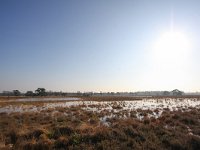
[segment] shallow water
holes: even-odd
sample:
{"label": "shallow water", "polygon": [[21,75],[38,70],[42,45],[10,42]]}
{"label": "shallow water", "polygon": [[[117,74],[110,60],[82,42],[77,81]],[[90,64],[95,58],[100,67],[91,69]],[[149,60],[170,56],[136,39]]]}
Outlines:
{"label": "shallow water", "polygon": [[[132,101],[104,101],[100,102],[94,101],[76,101],[81,99],[77,98],[43,98],[42,101],[65,101],[67,102],[63,102],[51,103],[51,102],[36,106],[34,103],[29,105],[12,105],[4,106],[0,108],[0,113],[24,112],[40,112],[44,110],[53,109],[56,111],[56,107],[63,107],[80,106],[81,109],[88,111],[93,111],[99,113],[106,110],[110,112],[111,114],[114,113],[125,111],[129,112],[131,111],[135,111],[137,112],[136,117],[140,119],[144,118],[138,114],[140,114],[141,113],[137,111],[140,110],[146,110],[157,111],[157,113],[153,112],[152,114],[148,114],[149,117],[153,116],[157,118],[162,115],[163,110],[166,109],[173,111],[179,110],[184,111],[190,110],[192,108],[200,108],[200,99],[193,98],[177,99],[170,98],[154,99],[147,99]],[[31,101],[41,101],[41,98],[34,98],[32,99],[21,99],[17,100],[20,101],[24,102],[24,100]],[[73,100],[75,101],[70,101]]]}
{"label": "shallow water", "polygon": [[63,98],[28,98],[18,99],[14,101],[25,102],[30,102],[28,101],[32,102],[45,101],[69,101],[74,100],[72,101],[82,100],[80,98],[70,97],[65,98],[67,97]]}

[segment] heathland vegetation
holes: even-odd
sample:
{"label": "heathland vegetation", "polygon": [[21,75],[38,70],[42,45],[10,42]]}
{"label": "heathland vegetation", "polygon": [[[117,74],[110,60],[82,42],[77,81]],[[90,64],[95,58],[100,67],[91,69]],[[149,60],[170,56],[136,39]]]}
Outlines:
{"label": "heathland vegetation", "polygon": [[134,97],[119,97],[113,96],[99,97],[81,97],[80,95],[79,100],[68,100],[67,102],[53,101],[41,101],[45,98],[39,97],[40,101],[31,101],[27,101],[26,97],[20,97],[20,101],[17,97],[0,97],[0,149],[39,150],[37,149],[45,150],[58,149],[62,150],[67,149],[136,149],[200,149],[200,101],[199,97],[188,97],[184,96],[180,97],[148,97],[144,98]]}

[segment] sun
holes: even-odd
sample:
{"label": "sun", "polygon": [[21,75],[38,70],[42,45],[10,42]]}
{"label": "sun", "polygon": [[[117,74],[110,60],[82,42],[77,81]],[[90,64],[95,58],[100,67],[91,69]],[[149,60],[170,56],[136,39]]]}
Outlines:
{"label": "sun", "polygon": [[[167,32],[164,32],[158,36],[158,38],[153,42],[153,46],[150,52],[149,64],[148,65],[150,66],[148,71],[148,80],[144,78],[145,82],[145,85],[147,82],[149,86],[153,86],[155,85],[159,87],[164,87],[165,89],[169,89],[175,87],[184,87],[184,83],[188,81],[190,73],[189,68],[191,65],[191,61],[192,61],[191,57],[192,53],[192,44],[190,36],[186,34],[183,32],[172,30],[171,30]],[[150,77],[151,79],[150,81],[149,79]]]}
{"label": "sun", "polygon": [[189,40],[185,34],[181,32],[175,31],[170,31],[162,34],[156,41],[154,47],[154,59],[160,63],[162,63],[166,65],[168,65],[176,63],[183,63],[185,62],[187,57],[190,50],[190,44]]}

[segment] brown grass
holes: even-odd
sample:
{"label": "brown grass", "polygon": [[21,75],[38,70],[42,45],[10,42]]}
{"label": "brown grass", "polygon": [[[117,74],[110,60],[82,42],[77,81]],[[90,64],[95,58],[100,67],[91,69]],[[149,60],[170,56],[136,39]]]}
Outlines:
{"label": "brown grass", "polygon": [[[120,109],[116,102],[113,108],[120,111],[118,112],[111,112],[107,110],[101,111],[100,113],[82,110],[82,106],[67,107],[65,108],[61,107],[45,110],[41,112],[35,112],[13,113],[9,114],[5,113],[0,113],[0,149],[39,149],[43,150],[54,149],[200,149],[200,109],[192,108],[192,110],[183,112],[179,111],[175,111],[171,112],[167,109],[163,112],[162,116],[157,119],[153,117],[149,119],[147,114],[152,114],[152,111],[138,109],[137,112],[141,113],[144,117],[141,121],[137,119],[135,110],[130,110],[130,116],[128,116],[128,112]],[[116,115],[105,120],[110,125],[108,126],[100,122],[100,118],[111,115],[112,114]],[[124,114],[128,117],[123,118]],[[39,105],[41,104],[35,103]]]}

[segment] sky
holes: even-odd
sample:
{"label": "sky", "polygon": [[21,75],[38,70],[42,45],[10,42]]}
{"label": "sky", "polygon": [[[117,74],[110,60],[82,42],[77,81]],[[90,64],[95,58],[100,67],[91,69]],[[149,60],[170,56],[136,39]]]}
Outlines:
{"label": "sky", "polygon": [[85,92],[90,91],[101,92],[144,91],[169,90],[178,89],[190,92],[200,91],[200,45],[199,41],[200,37],[200,0],[173,0],[169,1],[153,0],[103,0],[99,1],[95,0],[61,0],[57,1],[53,0],[17,0],[0,0],[0,91],[7,91],[17,89],[24,92],[28,90],[34,90],[41,86],[49,90],[56,91],[73,92],[80,91]]}

